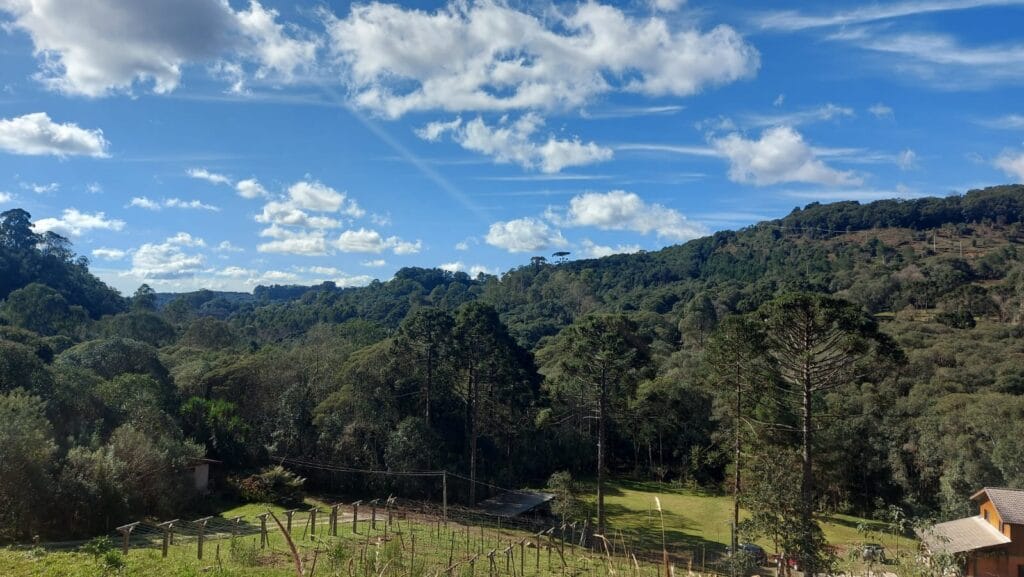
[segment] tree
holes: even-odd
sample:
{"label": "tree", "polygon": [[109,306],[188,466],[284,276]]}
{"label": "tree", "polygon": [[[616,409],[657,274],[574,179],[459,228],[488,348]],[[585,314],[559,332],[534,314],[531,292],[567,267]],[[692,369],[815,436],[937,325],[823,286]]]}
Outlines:
{"label": "tree", "polygon": [[765,338],[760,326],[749,317],[733,316],[727,318],[709,340],[705,358],[708,379],[714,386],[713,392],[725,409],[726,419],[731,422],[733,442],[733,530],[731,542],[733,552],[737,550],[739,540],[742,455],[744,428],[750,424],[745,417],[750,400],[745,397],[746,392],[762,388],[770,379],[769,368],[763,355],[761,346]]}
{"label": "tree", "polygon": [[66,299],[57,291],[43,284],[33,283],[11,292],[0,307],[0,313],[13,325],[47,336],[58,334],[69,334],[86,321],[87,315],[82,307],[70,305]]}
{"label": "tree", "polygon": [[142,284],[135,292],[131,299],[131,309],[137,311],[155,311],[157,307],[157,299],[156,292],[147,284]]}
{"label": "tree", "polygon": [[45,404],[39,397],[31,396],[20,389],[6,394],[0,394],[0,541],[31,536],[39,529],[40,511],[37,507],[46,505],[50,481],[50,472],[56,447],[52,439],[52,428],[45,416]]}
{"label": "tree", "polygon": [[607,430],[612,416],[632,394],[649,359],[647,342],[638,334],[636,324],[623,315],[591,315],[566,328],[559,336],[562,351],[558,363],[563,381],[562,386],[572,388],[579,397],[582,407],[589,407],[597,423],[597,531],[603,533],[605,529],[604,485],[608,452]]}
{"label": "tree", "polygon": [[427,426],[431,427],[431,415],[432,395],[436,394],[436,383],[440,365],[447,361],[452,348],[452,335],[454,320],[446,311],[434,308],[419,308],[414,311],[403,321],[399,331],[399,345],[407,347],[412,350],[417,359],[419,369],[422,373],[421,390],[421,403],[423,407],[424,420]]}
{"label": "tree", "polygon": [[813,574],[822,567],[815,565],[820,559],[820,539],[815,532],[816,524],[813,518],[816,496],[814,484],[814,434],[818,424],[814,412],[816,404],[824,393],[872,375],[880,375],[885,363],[900,359],[899,351],[887,336],[880,332],[876,322],[849,301],[819,294],[795,293],[781,296],[765,304],[755,315],[760,319],[764,336],[763,348],[772,364],[782,385],[776,389],[783,400],[795,401],[800,415],[801,479],[801,536],[799,553],[804,571]]}
{"label": "tree", "polygon": [[470,476],[469,501],[475,505],[478,462],[478,442],[482,432],[510,432],[515,429],[514,414],[533,399],[533,363],[528,352],[515,343],[493,307],[477,302],[471,302],[457,310],[455,328],[455,356],[461,375],[457,389],[465,408],[465,420],[466,449]]}
{"label": "tree", "polygon": [[0,214],[0,246],[23,251],[34,249],[40,238],[32,229],[31,214],[22,209],[11,209]]}

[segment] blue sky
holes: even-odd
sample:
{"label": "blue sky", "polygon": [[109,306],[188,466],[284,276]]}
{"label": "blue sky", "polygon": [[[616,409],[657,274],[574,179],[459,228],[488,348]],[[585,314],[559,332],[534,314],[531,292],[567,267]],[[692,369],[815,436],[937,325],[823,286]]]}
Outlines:
{"label": "blue sky", "polygon": [[31,212],[39,229],[66,234],[104,280],[128,294],[144,281],[162,292],[209,288],[247,290],[258,284],[321,282],[361,285],[408,265],[497,273],[560,249],[578,258],[657,248],[782,215],[807,202],[951,194],[982,186],[1024,181],[1024,38],[1024,0],[922,0],[879,3],[710,2],[671,0],[623,3],[473,2],[411,4],[200,0],[0,0],[0,211],[19,206]]}

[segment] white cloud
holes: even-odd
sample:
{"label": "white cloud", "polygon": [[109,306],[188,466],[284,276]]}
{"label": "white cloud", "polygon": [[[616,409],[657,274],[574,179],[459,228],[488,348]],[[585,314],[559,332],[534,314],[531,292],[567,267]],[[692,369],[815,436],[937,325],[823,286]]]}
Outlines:
{"label": "white cloud", "polygon": [[235,185],[236,190],[239,195],[244,198],[251,199],[268,196],[268,192],[266,190],[255,178],[239,180]]}
{"label": "white cloud", "polygon": [[649,0],[651,7],[655,10],[665,12],[672,12],[677,10],[683,6],[686,2],[686,0]]}
{"label": "white cloud", "polygon": [[460,272],[466,272],[471,278],[475,278],[481,274],[492,275],[496,273],[491,269],[482,265],[472,265],[467,267],[462,261],[456,261],[440,264],[437,268],[451,273]]}
{"label": "white cloud", "polygon": [[222,276],[236,278],[243,278],[255,276],[259,273],[254,270],[236,266],[230,266],[216,272],[217,276]]}
{"label": "white cloud", "polygon": [[184,251],[183,247],[197,246],[194,239],[187,233],[179,233],[174,237],[169,238],[163,243],[146,243],[139,247],[132,256],[132,267],[129,274],[142,279],[172,279],[189,278],[202,271],[205,260],[203,254],[191,254]]}
{"label": "white cloud", "polygon": [[616,254],[631,254],[641,251],[640,245],[634,244],[611,246],[599,245],[588,239],[584,239],[581,243],[581,247],[580,254],[585,258],[600,258]]}
{"label": "white cloud", "polygon": [[1019,129],[1024,129],[1024,115],[1020,114],[1008,114],[997,118],[987,119],[979,121],[981,125],[989,128],[1014,130]]}
{"label": "white cloud", "polygon": [[310,256],[324,255],[328,253],[328,244],[324,232],[320,230],[293,230],[275,224],[260,232],[261,237],[268,237],[276,239],[256,246],[259,252],[305,255]]}
{"label": "white cloud", "polygon": [[288,192],[290,203],[297,208],[321,212],[341,212],[352,217],[362,217],[365,213],[354,200],[347,199],[345,193],[339,192],[319,182],[300,181],[290,186]]}
{"label": "white cloud", "polygon": [[92,250],[91,253],[93,257],[105,260],[121,260],[128,255],[126,251],[120,249],[106,248],[98,248]]}
{"label": "white cloud", "polygon": [[1017,179],[1017,182],[1024,183],[1024,151],[1012,151],[1008,150],[1003,152],[1000,156],[995,159],[994,165],[1010,176]]}
{"label": "white cloud", "polygon": [[504,222],[496,222],[491,224],[485,239],[488,244],[514,253],[523,252],[533,252],[550,248],[560,248],[569,244],[559,231],[554,229],[542,220],[528,217]]}
{"label": "white cloud", "polygon": [[30,36],[42,67],[36,78],[51,90],[96,97],[118,92],[130,92],[136,83],[151,85],[156,93],[168,93],[179,85],[183,69],[191,64],[227,61],[229,68],[240,70],[239,59],[258,66],[254,76],[289,80],[296,69],[307,64],[314,56],[316,41],[296,37],[298,33],[277,23],[277,12],[263,8],[259,2],[251,1],[247,11],[234,11],[226,0],[134,0],[127,2],[119,0],[9,0],[0,4],[0,10],[11,14],[10,27],[22,30]]}
{"label": "white cloud", "polygon": [[870,113],[877,118],[887,118],[889,119],[894,118],[894,110],[890,107],[882,103],[877,103],[868,108],[869,113]]}
{"label": "white cloud", "polygon": [[497,125],[488,125],[479,117],[464,124],[459,119],[446,123],[431,123],[416,132],[420,137],[436,142],[445,132],[450,132],[454,140],[464,148],[490,156],[500,163],[514,163],[526,168],[538,168],[545,173],[556,173],[567,167],[580,166],[606,161],[612,159],[613,151],[609,148],[600,146],[593,142],[583,143],[578,137],[570,140],[560,140],[551,135],[545,142],[534,140],[533,136],[544,123],[543,119],[534,113],[528,113],[511,123],[504,116]]}
{"label": "white cloud", "polygon": [[6,203],[11,201],[14,197],[10,193],[2,191],[0,191],[0,203]]}
{"label": "white cloud", "polygon": [[817,122],[828,121],[843,118],[849,118],[855,116],[852,108],[840,106],[831,103],[827,104],[810,109],[786,114],[760,115],[748,115],[743,119],[746,124],[758,127],[783,126],[795,126]]}
{"label": "white cloud", "polygon": [[127,206],[132,207],[136,207],[155,211],[160,210],[161,206],[159,202],[154,201],[146,197],[133,197]]}
{"label": "white cloud", "polygon": [[[340,213],[350,217],[357,218],[364,216],[366,212],[352,199],[348,198],[346,194],[316,181],[299,181],[290,186],[284,199],[266,202],[261,214],[256,216],[257,222],[275,225],[283,225],[315,229],[324,229],[339,228],[342,224],[340,220],[327,216],[313,216],[307,211],[327,213]],[[305,242],[307,248],[312,246],[309,242]]]}
{"label": "white cloud", "polygon": [[219,207],[203,203],[198,200],[192,200],[188,201],[176,198],[172,198],[164,201],[164,206],[171,208],[194,209],[206,210],[216,212],[220,211]]}
{"label": "white cloud", "polygon": [[177,234],[166,239],[166,243],[176,245],[188,247],[205,247],[206,245],[205,241],[201,238],[192,236],[192,235],[186,232],[178,232]]}
{"label": "white cloud", "polygon": [[372,253],[377,254],[390,249],[395,255],[408,255],[420,252],[422,245],[420,241],[411,242],[402,240],[395,236],[385,238],[376,230],[361,228],[357,230],[345,230],[333,244],[340,252],[359,253]]}
{"label": "white cloud", "polygon": [[46,112],[38,112],[8,119],[0,119],[0,149],[14,154],[25,155],[37,155],[106,157],[109,144],[100,129],[84,129],[73,123],[55,123]]}
{"label": "white cloud", "polygon": [[91,214],[81,212],[74,208],[70,208],[63,211],[61,218],[44,218],[37,221],[33,226],[37,232],[52,231],[59,234],[76,237],[92,230],[105,230],[120,231],[125,227],[125,221],[106,218],[104,211]]}
{"label": "white cloud", "polygon": [[98,194],[103,191],[102,187],[99,183],[93,182],[86,185],[86,191],[91,194]]}
{"label": "white cloud", "polygon": [[844,26],[930,13],[963,10],[981,7],[1015,4],[1018,0],[906,0],[891,3],[871,5],[845,11],[819,15],[809,15],[791,10],[772,12],[760,16],[757,21],[763,28],[787,31],[793,31],[823,27]]}
{"label": "white cloud", "polygon": [[730,160],[729,178],[736,182],[754,184],[760,186],[788,182],[802,182],[829,185],[856,185],[862,181],[853,172],[835,170],[818,159],[814,151],[803,139],[800,133],[790,127],[780,126],[765,129],[758,140],[749,140],[737,133],[711,140],[712,147]]}
{"label": "white cloud", "polygon": [[60,183],[52,182],[47,184],[31,183],[23,183],[22,187],[32,191],[33,193],[40,194],[46,194],[55,192],[60,189]]}
{"label": "white cloud", "polygon": [[785,94],[780,93],[773,101],[773,103],[772,103],[774,107],[780,107],[784,104],[785,100]]}
{"label": "white cloud", "polygon": [[[278,11],[263,8],[259,2],[250,2],[249,10],[236,13],[236,18],[243,34],[252,40],[252,48],[260,65],[255,74],[257,78],[275,77],[287,82],[291,80],[297,70],[307,67],[315,61],[318,41],[309,39],[299,39],[289,35],[285,26],[277,22]],[[298,32],[294,26],[291,31]]]}
{"label": "white cloud", "polygon": [[162,207],[170,208],[189,209],[197,209],[218,212],[220,208],[212,205],[206,204],[198,200],[184,200],[176,198],[165,199],[161,202],[152,200],[147,197],[133,197],[127,206],[134,207],[155,211],[161,210]]}
{"label": "white cloud", "polygon": [[244,252],[244,249],[239,247],[234,246],[230,241],[225,240],[218,244],[214,251],[221,252],[233,253],[240,252]]}
{"label": "white cloud", "polygon": [[374,259],[372,260],[368,260],[361,263],[362,266],[370,268],[378,268],[386,266],[387,262],[383,259]]}
{"label": "white cloud", "polygon": [[635,18],[617,8],[592,2],[582,3],[564,12],[553,9],[538,17],[495,2],[453,2],[433,13],[378,2],[354,5],[346,19],[328,18],[327,24],[334,53],[344,65],[355,104],[394,118],[416,110],[491,111],[577,107],[602,94],[616,90],[655,95],[686,96],[709,86],[728,83],[753,75],[759,66],[759,54],[732,28],[722,25],[707,31],[673,25],[661,17]]}
{"label": "white cloud", "polygon": [[637,194],[620,190],[603,193],[585,193],[572,198],[566,216],[562,218],[551,212],[553,218],[567,226],[594,227],[604,230],[625,230],[648,234],[654,231],[659,237],[679,241],[689,240],[707,234],[707,230],[704,226],[690,221],[678,211],[659,204],[649,204],[642,200]]}
{"label": "white cloud", "polygon": [[204,180],[213,184],[222,185],[230,185],[232,180],[228,177],[222,174],[211,172],[204,168],[191,168],[186,171],[187,175],[192,178],[197,179]]}
{"label": "white cloud", "polygon": [[896,163],[899,168],[903,170],[908,170],[914,168],[917,162],[917,154],[911,149],[906,149],[897,155],[896,159]]}

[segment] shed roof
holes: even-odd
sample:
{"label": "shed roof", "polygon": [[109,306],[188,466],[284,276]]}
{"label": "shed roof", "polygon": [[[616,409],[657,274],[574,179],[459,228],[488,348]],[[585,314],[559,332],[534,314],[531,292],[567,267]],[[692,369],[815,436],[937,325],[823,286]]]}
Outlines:
{"label": "shed roof", "polygon": [[1010,538],[999,532],[988,522],[979,516],[975,516],[937,524],[927,529],[919,530],[918,534],[931,552],[959,553],[1000,546],[1010,543]]}
{"label": "shed roof", "polygon": [[1014,524],[1024,524],[1024,490],[1007,488],[985,487],[971,496],[971,500],[978,500],[983,494],[991,501],[1003,522]]}
{"label": "shed roof", "polygon": [[554,499],[554,494],[520,490],[518,491],[507,491],[484,501],[479,504],[480,509],[485,513],[498,516],[513,517],[526,513]]}

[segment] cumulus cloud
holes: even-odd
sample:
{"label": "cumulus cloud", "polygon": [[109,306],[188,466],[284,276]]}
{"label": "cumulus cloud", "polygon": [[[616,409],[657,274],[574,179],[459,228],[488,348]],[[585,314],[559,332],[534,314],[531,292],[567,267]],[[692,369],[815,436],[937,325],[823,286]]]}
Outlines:
{"label": "cumulus cloud", "polygon": [[25,155],[81,156],[106,157],[109,144],[100,129],[84,129],[73,123],[56,123],[43,111],[7,119],[0,119],[0,149],[14,154]]}
{"label": "cumulus cloud", "polygon": [[637,194],[620,190],[603,193],[586,193],[573,197],[564,218],[555,212],[550,213],[551,217],[567,226],[592,227],[604,230],[624,230],[647,234],[654,232],[660,237],[678,241],[690,240],[707,234],[707,229],[703,226],[693,222],[677,211],[659,204],[650,204],[641,199]]}
{"label": "cumulus cloud", "polygon": [[121,260],[128,255],[126,251],[120,249],[106,248],[98,248],[92,250],[91,253],[94,258],[98,258],[104,260],[108,260],[112,261]]}
{"label": "cumulus cloud", "polygon": [[490,275],[495,274],[490,268],[478,264],[467,267],[462,261],[456,261],[440,264],[437,268],[451,273],[460,272],[464,272],[468,273],[470,277],[475,278],[481,274]]}
{"label": "cumulus cloud", "polygon": [[566,11],[548,11],[541,17],[495,2],[452,2],[433,13],[379,2],[354,5],[346,18],[327,17],[332,52],[342,61],[357,105],[394,118],[416,110],[493,111],[581,106],[597,95],[617,90],[656,96],[683,96],[693,94],[708,86],[723,84],[753,75],[759,67],[759,54],[734,29],[722,25],[707,31],[671,24],[662,17],[639,18],[630,16],[618,8],[593,2],[581,3]]}
{"label": "cumulus cloud", "polygon": [[232,180],[228,177],[222,174],[212,172],[204,168],[191,168],[186,171],[186,174],[192,178],[197,179],[204,180],[213,184],[222,185],[230,185]]}
{"label": "cumulus cloud", "polygon": [[361,228],[357,230],[345,230],[333,244],[339,251],[353,253],[373,253],[378,254],[390,249],[395,255],[406,255],[419,253],[422,247],[421,241],[410,242],[404,241],[396,236],[384,237],[376,230]]}
{"label": "cumulus cloud", "polygon": [[189,278],[202,271],[205,259],[202,254],[186,252],[185,248],[203,246],[202,239],[197,239],[187,233],[181,232],[162,243],[146,243],[139,247],[132,256],[132,268],[129,273],[133,276],[144,279],[172,279]]}
{"label": "cumulus cloud", "polygon": [[32,191],[37,194],[46,194],[55,192],[60,189],[60,184],[55,182],[45,184],[35,183],[22,183],[22,187]]}
{"label": "cumulus cloud", "polygon": [[1017,179],[1018,182],[1024,183],[1024,151],[1012,151],[1008,150],[1003,152],[1000,156],[995,159],[994,165],[1010,176]]}
{"label": "cumulus cloud", "polygon": [[254,276],[258,274],[258,272],[254,270],[236,266],[230,266],[216,272],[217,276],[222,276],[234,278],[244,278]]}
{"label": "cumulus cloud", "polygon": [[108,219],[104,212],[97,212],[92,214],[81,212],[74,208],[64,209],[61,218],[44,218],[37,221],[33,226],[36,232],[45,232],[50,231],[67,236],[72,236],[76,237],[93,230],[106,230],[119,231],[124,228],[126,222],[116,219]]}
{"label": "cumulus cloud", "polygon": [[600,258],[616,254],[631,254],[641,251],[640,245],[636,244],[619,245],[614,247],[603,245],[599,245],[588,239],[584,239],[580,244],[580,254],[585,258]]}
{"label": "cumulus cloud", "polygon": [[133,197],[128,204],[129,207],[135,207],[153,211],[160,210],[161,206],[159,202],[150,199],[146,197]]}
{"label": "cumulus cloud", "polygon": [[304,255],[311,256],[324,255],[328,253],[328,243],[323,230],[292,229],[275,224],[261,231],[260,236],[275,239],[258,245],[257,248],[258,252]]}
{"label": "cumulus cloud", "polygon": [[544,124],[543,118],[533,113],[527,113],[512,123],[505,116],[495,125],[488,125],[480,117],[463,124],[460,118],[450,122],[432,122],[416,132],[420,137],[430,141],[437,141],[444,133],[451,133],[453,140],[466,149],[484,154],[501,163],[514,163],[526,168],[538,168],[545,173],[556,173],[567,167],[580,166],[606,161],[612,159],[613,151],[609,148],[600,146],[593,142],[584,143],[578,138],[558,139],[550,135],[546,141],[538,141],[532,137]]}
{"label": "cumulus cloud", "polygon": [[249,199],[252,199],[269,196],[265,188],[261,185],[257,179],[252,178],[238,181],[235,185],[236,190],[239,196]]}
{"label": "cumulus cloud", "polygon": [[294,226],[305,228],[324,229],[339,228],[342,223],[338,220],[329,216],[319,215],[311,215],[310,212],[339,213],[355,218],[363,216],[365,213],[354,200],[348,198],[346,194],[316,181],[299,181],[290,186],[284,199],[269,201],[264,205],[262,213],[256,217],[257,222],[269,224]]}
{"label": "cumulus cloud", "polygon": [[244,252],[244,249],[239,247],[234,246],[230,241],[225,240],[219,243],[215,249],[218,252]]}
{"label": "cumulus cloud", "polygon": [[13,199],[13,195],[7,192],[1,191],[0,192],[0,203],[5,203],[9,202]]}
{"label": "cumulus cloud", "polygon": [[40,59],[40,71],[35,77],[50,89],[97,98],[115,92],[129,92],[138,83],[152,86],[153,92],[168,93],[179,85],[183,68],[190,64],[228,61],[230,66],[240,69],[239,60],[253,63],[257,68],[255,76],[289,79],[297,68],[308,65],[316,50],[316,41],[277,23],[277,11],[265,9],[258,1],[250,1],[248,10],[235,12],[226,0],[135,0],[128,2],[117,0],[9,0],[0,4],[0,9],[11,16],[10,26],[28,34]]}
{"label": "cumulus cloud", "polygon": [[529,217],[491,224],[485,240],[488,244],[514,253],[525,252],[533,252],[553,248],[565,247],[568,243],[561,233],[542,220]]}
{"label": "cumulus cloud", "polygon": [[371,260],[363,261],[361,264],[362,266],[370,268],[378,268],[386,266],[387,262],[383,259],[373,259]]}
{"label": "cumulus cloud", "polygon": [[729,178],[735,182],[754,184],[760,186],[788,182],[800,182],[830,185],[857,185],[863,181],[852,172],[833,169],[817,158],[815,152],[804,140],[800,133],[788,126],[779,126],[765,129],[758,140],[747,139],[738,133],[733,133],[724,137],[710,139],[715,150],[730,161]]}

